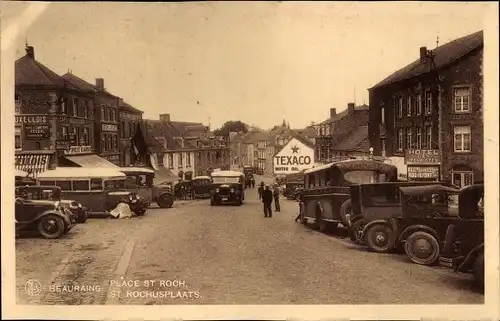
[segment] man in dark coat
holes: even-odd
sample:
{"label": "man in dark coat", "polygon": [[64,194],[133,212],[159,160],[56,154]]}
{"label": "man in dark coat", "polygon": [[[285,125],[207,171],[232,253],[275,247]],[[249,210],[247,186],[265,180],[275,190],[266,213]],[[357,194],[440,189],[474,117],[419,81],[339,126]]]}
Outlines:
{"label": "man in dark coat", "polygon": [[259,199],[260,201],[262,198],[262,194],[264,190],[264,184],[262,181],[258,189]]}
{"label": "man in dark coat", "polygon": [[273,199],[273,193],[269,186],[265,186],[265,188],[262,194],[262,196],[263,208],[265,217],[272,217],[272,211],[271,206]]}

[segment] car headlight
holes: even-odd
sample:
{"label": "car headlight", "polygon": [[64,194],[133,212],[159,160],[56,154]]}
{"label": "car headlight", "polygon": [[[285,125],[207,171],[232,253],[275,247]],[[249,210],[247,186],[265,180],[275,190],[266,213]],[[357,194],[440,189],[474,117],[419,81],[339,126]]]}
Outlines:
{"label": "car headlight", "polygon": [[81,208],[82,208],[82,204],[80,203],[78,203],[78,207]]}
{"label": "car headlight", "polygon": [[72,209],[77,209],[81,207],[81,205],[79,203],[75,202],[71,202],[69,208]]}
{"label": "car headlight", "polygon": [[60,207],[60,201],[56,201],[54,205],[55,207],[55,209],[59,209]]}
{"label": "car headlight", "polygon": [[231,188],[230,192],[233,193],[235,192],[235,189],[233,188]]}
{"label": "car headlight", "polygon": [[219,188],[216,188],[215,191],[217,193],[219,193]]}

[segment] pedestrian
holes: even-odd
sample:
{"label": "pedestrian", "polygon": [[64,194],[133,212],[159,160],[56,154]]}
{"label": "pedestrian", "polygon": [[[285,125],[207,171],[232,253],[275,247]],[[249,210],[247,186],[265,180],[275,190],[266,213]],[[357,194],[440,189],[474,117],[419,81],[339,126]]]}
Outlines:
{"label": "pedestrian", "polygon": [[271,206],[273,198],[273,193],[269,186],[270,185],[266,185],[264,190],[262,193],[262,200],[264,213],[265,217],[272,217],[272,210]]}
{"label": "pedestrian", "polygon": [[264,184],[262,181],[258,189],[259,199],[260,200],[262,199],[262,195],[264,190]]}
{"label": "pedestrian", "polygon": [[251,180],[251,184],[253,189],[255,186],[255,180],[252,176]]}
{"label": "pedestrian", "polygon": [[274,185],[273,194],[274,202],[275,206],[275,210],[276,212],[280,212],[280,206],[279,197],[280,193],[279,189],[278,184],[275,183]]}

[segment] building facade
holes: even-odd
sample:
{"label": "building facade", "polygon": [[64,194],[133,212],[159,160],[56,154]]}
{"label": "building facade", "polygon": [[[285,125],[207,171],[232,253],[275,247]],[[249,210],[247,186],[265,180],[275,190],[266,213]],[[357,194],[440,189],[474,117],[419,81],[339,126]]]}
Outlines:
{"label": "building facade", "polygon": [[449,181],[458,186],[463,186],[484,180],[483,167],[483,103],[482,99],[483,77],[482,72],[483,50],[483,31],[458,39],[431,50],[424,47],[420,48],[418,60],[391,75],[369,90],[370,102],[370,123],[369,128],[370,142],[375,154],[387,157],[405,157],[408,168],[408,179],[443,180]]}
{"label": "building facade", "polygon": [[126,102],[122,99],[120,99],[119,104],[119,146],[120,162],[120,166],[130,166],[134,164],[135,160],[135,153],[133,149],[132,142],[132,138],[136,131],[142,120],[143,111],[136,108]]}

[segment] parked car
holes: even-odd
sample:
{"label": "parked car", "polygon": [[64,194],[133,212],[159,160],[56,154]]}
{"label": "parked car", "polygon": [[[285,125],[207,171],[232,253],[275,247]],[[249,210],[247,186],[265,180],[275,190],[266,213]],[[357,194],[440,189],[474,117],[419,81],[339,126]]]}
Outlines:
{"label": "parked car", "polygon": [[154,170],[146,167],[121,167],[119,170],[126,175],[125,188],[130,191],[132,191],[141,196],[141,198],[150,204],[154,202],[161,208],[171,208],[174,202],[174,193],[170,186],[162,184],[154,184],[155,172]]}
{"label": "parked car", "polygon": [[303,181],[299,181],[299,182],[287,182],[283,191],[283,195],[286,199],[291,200],[297,200],[298,192],[299,190],[303,190],[304,185]]}
{"label": "parked car", "polygon": [[458,219],[458,203],[459,189],[440,185],[425,185],[421,186],[399,186],[402,207],[400,216],[393,216],[373,221],[365,225],[362,237],[373,252],[388,253],[398,247],[403,247],[408,257],[412,262],[423,265],[432,265],[437,263],[444,239],[445,234],[448,226]]}
{"label": "parked car", "polygon": [[42,186],[33,185],[29,186],[19,186],[15,188],[15,193],[16,197],[24,195],[25,199],[34,200],[42,200],[59,201],[61,205],[68,209],[72,213],[72,217],[76,223],[85,223],[88,217],[88,210],[80,203],[74,200],[61,199],[61,188],[56,186]]}
{"label": "parked car", "polygon": [[174,187],[174,191],[175,199],[183,200],[190,199],[191,199],[193,195],[193,190],[192,181],[190,180],[180,180]]}
{"label": "parked car", "polygon": [[74,221],[72,218],[72,213],[67,209],[63,207],[59,201],[43,200],[37,200],[26,198],[23,192],[15,198],[15,210],[16,232],[28,230],[31,231],[37,231],[44,237],[50,239],[56,239],[68,233],[74,225]]}
{"label": "parked car", "polygon": [[224,204],[234,204],[241,206],[245,198],[244,188],[244,174],[240,172],[230,171],[218,171],[211,174],[212,179],[211,196],[210,206]]}
{"label": "parked car", "polygon": [[353,242],[364,245],[364,241],[361,237],[366,224],[374,221],[392,217],[398,217],[402,216],[402,206],[399,187],[410,186],[419,186],[440,184],[447,186],[451,186],[451,184],[443,182],[423,182],[400,181],[396,182],[386,182],[362,184],[350,186],[350,200],[344,206],[342,213],[346,216],[346,220],[349,227],[349,233]]}
{"label": "parked car", "polygon": [[194,178],[193,177],[192,184],[193,196],[195,199],[198,198],[210,198],[210,190],[212,185],[212,181],[211,177],[207,176],[198,176]]}
{"label": "parked car", "polygon": [[61,167],[51,170],[40,173],[37,178],[37,184],[45,186],[57,186],[61,188],[61,197],[74,200],[80,203],[86,207],[94,214],[102,214],[107,216],[119,203],[125,203],[129,205],[132,212],[139,216],[144,215],[149,205],[149,201],[141,197],[136,190],[127,190],[125,187],[126,175],[118,169],[110,168],[93,168],[71,167]]}
{"label": "parked car", "polygon": [[440,265],[451,268],[456,272],[466,273],[470,273],[474,275],[475,281],[480,287],[484,288],[484,184],[475,184],[461,189],[459,199],[459,219],[449,226],[446,232],[444,245],[439,258]]}

